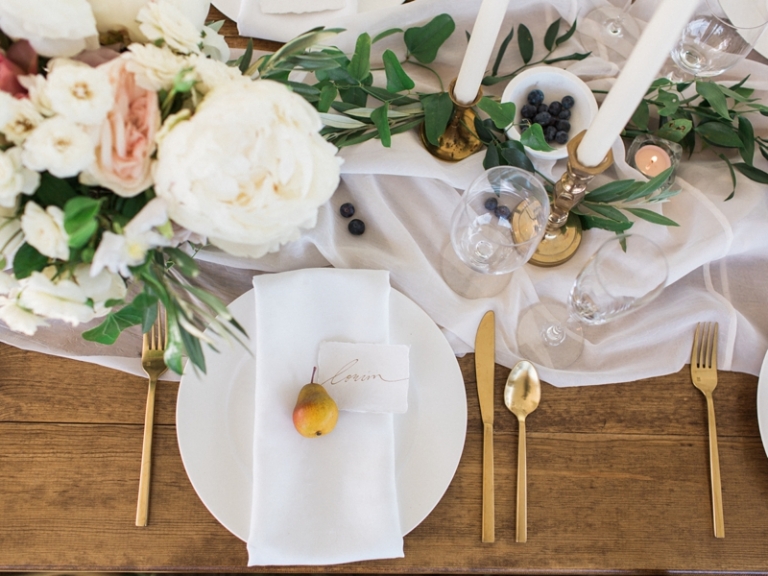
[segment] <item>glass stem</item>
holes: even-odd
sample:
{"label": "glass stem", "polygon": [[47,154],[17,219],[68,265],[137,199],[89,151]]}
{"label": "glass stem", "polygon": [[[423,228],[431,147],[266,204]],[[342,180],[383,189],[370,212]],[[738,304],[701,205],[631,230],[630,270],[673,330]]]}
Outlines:
{"label": "glass stem", "polygon": [[564,342],[566,338],[566,331],[564,327],[561,323],[552,323],[542,331],[542,338],[548,346],[558,346]]}

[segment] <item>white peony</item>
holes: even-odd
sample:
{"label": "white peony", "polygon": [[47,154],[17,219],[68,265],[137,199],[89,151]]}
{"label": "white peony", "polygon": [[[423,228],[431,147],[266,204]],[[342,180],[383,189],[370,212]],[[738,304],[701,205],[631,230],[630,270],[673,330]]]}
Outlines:
{"label": "white peony", "polygon": [[139,29],[150,42],[157,43],[161,41],[174,50],[182,54],[199,53],[202,42],[201,32],[173,3],[166,0],[149,1],[138,13],[137,19],[140,23]]}
{"label": "white peony", "polygon": [[340,159],[335,156],[336,148],[320,137],[321,122],[316,110],[302,98],[277,82],[261,80],[245,84],[233,82],[216,88],[209,93],[190,120],[179,124],[160,141],[155,177],[155,189],[158,196],[166,200],[171,219],[185,228],[208,237],[209,241],[232,254],[257,257],[299,237],[301,228],[312,228],[316,222],[318,208],[329,199],[338,185]]}
{"label": "white peony", "polygon": [[42,122],[24,142],[22,160],[27,167],[40,172],[46,170],[55,176],[62,178],[75,176],[90,165],[95,159],[95,144],[81,127],[61,116],[56,116]]}
{"label": "white peony", "polygon": [[73,56],[85,49],[90,39],[97,41],[96,22],[88,0],[3,0],[0,4],[0,29],[13,39],[27,39],[36,51],[43,56],[52,57],[62,56],[66,57]]}
{"label": "white peony", "polygon": [[42,254],[49,257],[67,261],[69,257],[68,237],[64,227],[64,212],[56,206],[50,206],[45,210],[33,201],[26,203],[24,213],[21,218],[21,228],[24,234],[26,242]]}
{"label": "white peony", "polygon": [[17,145],[22,144],[27,138],[44,119],[33,103],[28,99],[17,99],[11,98],[11,102],[6,112],[10,119],[0,127],[0,132],[3,132],[7,140]]}
{"label": "white peony", "polygon": [[4,259],[7,267],[11,263],[18,249],[24,241],[24,239],[20,224],[20,219],[15,216],[15,208],[12,209],[0,207],[0,258]]}
{"label": "white peony", "polygon": [[126,66],[136,77],[136,81],[142,88],[155,91],[168,90],[172,87],[175,76],[183,69],[189,65],[186,59],[165,48],[160,48],[151,44],[131,44],[128,48],[130,54]]}
{"label": "white peony", "polygon": [[190,65],[194,67],[195,74],[199,80],[195,87],[201,94],[206,94],[214,88],[230,82],[252,83],[251,79],[242,75],[239,68],[225,65],[225,63],[202,56],[191,56],[189,60]]}
{"label": "white peony", "polygon": [[13,147],[4,152],[0,151],[0,206],[7,208],[14,208],[17,203],[17,198],[20,193],[30,195],[38,188],[40,181],[40,174],[23,166],[21,159],[22,151],[20,147]]}
{"label": "white peony", "polygon": [[[126,29],[132,41],[145,42],[149,40],[139,31],[139,24],[136,18],[140,9],[146,5],[148,0],[88,0],[91,4],[99,33]],[[210,8],[210,0],[172,0],[173,3],[198,30],[202,29]]]}
{"label": "white peony", "polygon": [[105,232],[94,255],[93,261],[91,265],[90,274],[94,276],[100,275],[105,268],[126,278],[131,276],[129,266],[137,266],[143,263],[149,250],[158,247],[171,245],[170,240],[154,229],[169,222],[166,203],[158,198],[154,198],[124,227],[123,234],[117,234],[110,232]]}
{"label": "white peony", "polygon": [[94,310],[88,303],[88,298],[82,288],[70,279],[60,279],[54,283],[46,274],[39,272],[33,272],[29,278],[23,280],[18,302],[20,306],[42,317],[64,321],[74,326],[92,320],[95,316]]}
{"label": "white peony", "polygon": [[53,67],[47,78],[46,96],[53,111],[76,123],[86,125],[98,125],[103,122],[114,103],[114,89],[107,74],[101,68],[94,68],[74,61],[70,61],[65,64],[60,63]]}
{"label": "white peony", "polygon": [[103,270],[95,276],[90,275],[90,265],[82,263],[78,265],[75,269],[73,274],[75,282],[83,291],[86,297],[91,299],[94,304],[94,312],[96,317],[102,316],[108,313],[111,308],[106,306],[106,302],[113,300],[123,300],[127,294],[127,288],[123,279],[118,275],[107,270]]}

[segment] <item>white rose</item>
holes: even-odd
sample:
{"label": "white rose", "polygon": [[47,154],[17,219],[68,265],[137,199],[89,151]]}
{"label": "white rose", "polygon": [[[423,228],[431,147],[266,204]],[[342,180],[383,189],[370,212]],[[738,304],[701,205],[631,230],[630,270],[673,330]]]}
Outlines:
{"label": "white rose", "polygon": [[160,0],[147,3],[138,13],[137,19],[140,23],[139,29],[153,44],[161,40],[172,49],[182,54],[199,53],[202,40],[200,29],[195,26],[174,4],[166,0]]}
{"label": "white rose", "polygon": [[11,121],[14,115],[14,104],[16,99],[7,92],[0,90],[0,130]]}
{"label": "white rose", "polygon": [[0,129],[9,141],[17,145],[22,144],[26,139],[44,119],[33,103],[28,99],[16,99],[12,98],[8,111],[10,118]]}
{"label": "white rose", "polygon": [[88,298],[82,288],[73,281],[68,279],[61,279],[54,283],[45,274],[34,271],[30,277],[22,281],[22,287],[18,302],[20,306],[42,317],[64,321],[74,326],[92,320],[95,316],[94,310],[87,302]]}
{"label": "white rose", "polygon": [[194,71],[200,82],[194,87],[203,94],[207,93],[215,87],[231,82],[251,83],[252,79],[243,76],[238,67],[228,66],[222,62],[201,56],[194,56],[189,58],[189,63],[194,67]]}
{"label": "white rose", "polygon": [[126,66],[136,77],[136,81],[142,88],[155,91],[168,90],[172,87],[175,76],[184,68],[188,66],[187,60],[166,48],[160,48],[151,44],[132,44],[127,48],[130,52]]}
{"label": "white rose", "polygon": [[44,210],[38,205],[31,201],[26,204],[24,213],[21,218],[21,228],[24,234],[26,242],[42,254],[49,257],[67,261],[69,257],[68,237],[63,225],[64,215],[62,210],[55,206],[50,206]]}
{"label": "white rose", "polygon": [[24,142],[22,160],[28,168],[41,172],[46,170],[60,178],[65,178],[74,176],[89,166],[95,159],[95,144],[81,127],[61,116],[56,116],[42,122]]}
{"label": "white rose", "polygon": [[[132,41],[145,42],[149,40],[139,31],[139,24],[136,18],[139,11],[149,0],[88,0],[91,4],[99,33],[126,29]],[[202,28],[210,8],[210,0],[172,0],[174,4],[198,30]]]}
{"label": "white rose", "polygon": [[47,97],[53,111],[76,123],[86,125],[97,125],[103,122],[114,103],[114,90],[107,74],[101,69],[71,61],[69,63],[56,65],[47,77]]}
{"label": "white rose", "polygon": [[123,300],[128,292],[124,281],[119,275],[103,269],[97,276],[90,276],[90,271],[91,267],[87,264],[79,264],[75,269],[73,274],[75,281],[83,291],[86,297],[91,299],[94,303],[94,312],[97,317],[103,316],[109,312],[111,308],[106,307],[106,302],[110,300]]}
{"label": "white rose", "polygon": [[96,22],[87,0],[33,0],[1,0],[0,5],[0,29],[11,38],[28,40],[38,54],[49,57],[64,56],[74,56],[86,48],[88,38],[97,36]]}
{"label": "white rose", "polygon": [[203,43],[202,52],[213,59],[222,62],[226,62],[230,59],[231,51],[224,37],[216,30],[205,25],[202,30],[202,41]]}
{"label": "white rose", "polygon": [[17,250],[23,244],[24,239],[20,224],[20,219],[15,216],[16,209],[0,207],[0,259],[4,259],[6,267],[12,262]]}
{"label": "white rose", "polygon": [[38,188],[40,181],[40,174],[23,166],[21,159],[22,151],[20,147],[13,147],[4,152],[0,151],[0,206],[7,208],[14,208],[17,202],[17,198],[20,193],[30,195]]}
{"label": "white rose", "polygon": [[[30,75],[20,76],[18,79],[20,83],[28,92],[28,98],[37,110],[44,116],[49,117],[55,114],[52,108],[50,100],[47,94],[47,84],[45,76],[39,75]],[[4,125],[0,122],[0,126]]]}
{"label": "white rose", "polygon": [[302,98],[275,81],[260,80],[244,84],[233,82],[217,87],[208,94],[191,119],[180,123],[164,137],[159,146],[154,187],[158,196],[166,200],[171,219],[185,228],[208,237],[212,243],[233,254],[258,257],[299,236],[301,229],[315,226],[319,206],[328,200],[338,186],[340,159],[335,156],[336,149],[319,135],[321,122],[316,110]]}

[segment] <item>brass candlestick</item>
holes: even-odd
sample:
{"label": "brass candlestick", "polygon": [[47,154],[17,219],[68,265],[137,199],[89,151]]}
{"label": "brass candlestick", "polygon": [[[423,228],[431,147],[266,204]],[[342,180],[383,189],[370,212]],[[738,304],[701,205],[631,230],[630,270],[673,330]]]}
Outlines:
{"label": "brass candlestick", "polygon": [[468,157],[482,148],[483,144],[478,138],[474,131],[474,123],[476,115],[472,108],[477,104],[482,96],[482,90],[479,90],[475,100],[469,104],[464,104],[457,101],[454,96],[454,88],[456,80],[452,80],[449,89],[449,94],[454,106],[453,115],[445,131],[440,137],[437,146],[428,141],[425,131],[425,125],[423,124],[420,132],[422,141],[427,150],[434,156],[440,159],[448,161],[458,161]]}
{"label": "brass candlestick", "polygon": [[614,163],[611,150],[599,165],[592,167],[582,165],[577,158],[577,150],[586,131],[582,131],[567,143],[568,157],[567,170],[555,185],[547,228],[542,241],[530,261],[534,265],[545,267],[557,266],[567,261],[573,256],[581,242],[582,232],[580,221],[576,215],[571,215],[570,211],[582,201],[586,193],[586,187],[593,177],[603,172]]}

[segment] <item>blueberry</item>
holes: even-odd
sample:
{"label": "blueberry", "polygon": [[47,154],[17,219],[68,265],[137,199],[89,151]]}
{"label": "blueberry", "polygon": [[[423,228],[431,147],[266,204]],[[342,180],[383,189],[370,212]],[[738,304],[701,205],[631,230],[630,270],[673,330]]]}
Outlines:
{"label": "blueberry", "polygon": [[571,128],[570,122],[566,120],[558,120],[556,127],[558,131],[569,132]]}
{"label": "blueberry", "polygon": [[565,144],[567,143],[569,138],[567,132],[563,131],[558,131],[555,136],[555,141],[559,144]]}
{"label": "blueberry", "polygon": [[537,89],[530,92],[527,97],[528,103],[535,106],[539,106],[543,102],[544,98],[544,94],[541,90]]}
{"label": "blueberry", "polygon": [[485,201],[484,206],[487,210],[491,211],[495,211],[498,205],[498,201],[496,197],[490,197]]}
{"label": "blueberry", "polygon": [[544,131],[544,135],[545,139],[546,142],[550,142],[554,141],[556,136],[557,130],[554,126],[547,126]]}
{"label": "blueberry", "polygon": [[355,212],[355,206],[351,203],[348,202],[341,205],[339,211],[342,217],[347,218],[353,216]]}
{"label": "blueberry", "polygon": [[365,231],[365,226],[364,222],[358,219],[354,219],[349,222],[348,229],[351,234],[356,235],[362,235]]}
{"label": "blueberry", "polygon": [[547,112],[540,112],[534,117],[533,122],[539,124],[543,126],[547,126],[551,120],[551,115]]}
{"label": "blueberry", "polygon": [[508,207],[503,205],[499,205],[494,211],[495,215],[499,218],[508,220],[511,216],[511,212]]}
{"label": "blueberry", "polygon": [[537,107],[530,104],[525,104],[521,109],[521,115],[523,118],[532,119],[536,115],[537,111]]}
{"label": "blueberry", "polygon": [[549,110],[548,108],[549,113],[553,115],[553,116],[557,116],[560,112],[562,109],[562,105],[560,102],[556,101],[549,104]]}
{"label": "blueberry", "polygon": [[566,96],[561,99],[562,108],[569,109],[574,106],[575,102],[573,97],[569,95]]}
{"label": "blueberry", "polygon": [[559,121],[556,115],[551,115],[551,117],[550,121],[548,125],[551,126],[556,126],[557,122]]}
{"label": "blueberry", "polygon": [[570,109],[564,109],[558,114],[558,118],[562,120],[569,120],[571,116],[571,112]]}
{"label": "blueberry", "polygon": [[548,105],[546,104],[540,104],[537,110],[538,112],[539,113],[548,112]]}

